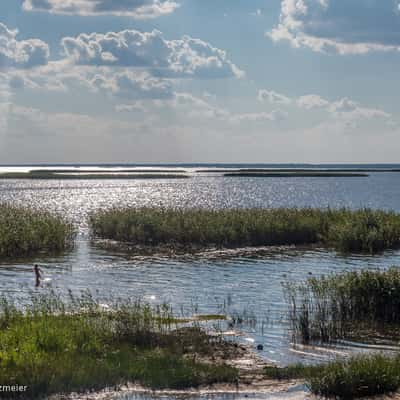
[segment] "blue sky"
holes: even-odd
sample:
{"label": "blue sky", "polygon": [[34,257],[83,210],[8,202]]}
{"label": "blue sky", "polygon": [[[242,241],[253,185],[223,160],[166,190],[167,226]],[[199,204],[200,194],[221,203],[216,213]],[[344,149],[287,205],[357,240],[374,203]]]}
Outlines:
{"label": "blue sky", "polygon": [[400,60],[400,8],[398,0],[253,0],[56,0],[3,0],[0,4],[0,163],[69,162],[314,162],[399,162],[400,137],[398,95],[400,87],[396,68]]}

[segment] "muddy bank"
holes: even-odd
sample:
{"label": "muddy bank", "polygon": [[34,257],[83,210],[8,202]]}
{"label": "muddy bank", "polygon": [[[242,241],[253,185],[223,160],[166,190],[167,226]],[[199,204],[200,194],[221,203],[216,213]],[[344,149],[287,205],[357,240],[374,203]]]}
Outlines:
{"label": "muddy bank", "polygon": [[177,390],[153,390],[146,388],[139,384],[131,383],[110,388],[96,392],[89,392],[82,394],[77,393],[53,395],[47,399],[50,400],[116,400],[120,398],[125,400],[134,399],[141,399],[146,400],[155,397],[170,398],[183,398],[203,396],[207,398],[224,398],[228,395],[237,395],[241,398],[250,398],[256,395],[268,396],[277,395],[285,397],[289,395],[292,399],[295,392],[295,399],[304,399],[311,396],[305,387],[303,382],[298,380],[293,380],[289,381],[269,379],[265,377],[264,368],[271,365],[256,354],[251,346],[241,345],[236,347],[234,352],[230,352],[229,359],[222,352],[216,353],[210,358],[201,358],[201,361],[212,364],[223,362],[238,369],[239,373],[239,378],[237,384],[227,384],[223,383],[204,386],[195,389]]}

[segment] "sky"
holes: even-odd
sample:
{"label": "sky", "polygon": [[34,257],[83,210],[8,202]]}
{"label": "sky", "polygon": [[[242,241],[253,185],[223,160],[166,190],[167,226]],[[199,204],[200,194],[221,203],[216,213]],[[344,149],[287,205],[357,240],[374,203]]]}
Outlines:
{"label": "sky", "polygon": [[0,164],[61,163],[400,163],[400,113],[398,67],[400,60],[400,0],[0,0]]}

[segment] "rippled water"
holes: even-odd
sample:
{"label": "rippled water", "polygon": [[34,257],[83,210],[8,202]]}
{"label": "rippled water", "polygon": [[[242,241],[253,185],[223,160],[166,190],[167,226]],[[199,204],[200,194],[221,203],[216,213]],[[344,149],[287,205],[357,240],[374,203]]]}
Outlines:
{"label": "rippled water", "polygon": [[0,181],[0,201],[40,207],[64,214],[78,226],[80,233],[74,250],[62,256],[25,261],[5,262],[0,267],[1,291],[23,300],[34,290],[32,262],[40,262],[46,278],[44,291],[49,286],[61,292],[89,289],[102,299],[111,296],[143,297],[153,303],[170,302],[176,313],[191,314],[195,313],[246,312],[251,320],[257,320],[256,326],[243,326],[241,341],[264,345],[263,357],[281,364],[302,360],[309,362],[326,359],[347,350],[346,346],[333,349],[314,349],[292,348],[287,331],[286,310],[281,287],[282,281],[306,279],[310,274],[317,275],[330,272],[371,267],[385,268],[395,264],[400,265],[400,252],[390,252],[376,256],[354,256],[344,257],[326,250],[284,249],[270,249],[258,255],[228,252],[218,256],[182,257],[173,259],[160,256],[135,258],[98,249],[89,242],[86,219],[89,213],[97,209],[123,205],[141,206],[152,205],[187,207],[276,207],[287,206],[340,207],[345,206],[355,208],[366,206],[400,211],[400,173],[374,173],[367,178],[229,178],[218,176],[197,176],[188,180],[118,180],[62,181],[10,180]]}

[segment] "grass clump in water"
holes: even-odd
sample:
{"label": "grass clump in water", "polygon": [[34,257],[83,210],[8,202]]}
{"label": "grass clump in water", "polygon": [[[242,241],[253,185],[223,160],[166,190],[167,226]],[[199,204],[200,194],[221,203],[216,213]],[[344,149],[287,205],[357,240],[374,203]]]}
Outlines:
{"label": "grass clump in water", "polygon": [[400,326],[400,269],[393,267],[384,271],[365,270],[358,272],[347,272],[340,274],[309,279],[302,285],[285,284],[284,290],[289,303],[292,326],[295,338],[299,338],[304,344],[315,340],[319,341],[328,342],[341,338],[355,337],[371,332],[391,333],[393,329]]}
{"label": "grass clump in water", "polygon": [[345,360],[339,360],[331,362],[325,365],[306,366],[300,365],[295,365],[284,368],[274,367],[269,367],[265,368],[265,375],[270,378],[275,379],[304,379],[308,388],[315,394],[320,396],[337,398],[342,399],[352,399],[362,397],[391,393],[397,391],[400,387],[400,356],[392,358],[377,353],[376,355],[358,356]]}
{"label": "grass clump in water", "polygon": [[74,234],[73,226],[62,218],[44,211],[40,211],[22,207],[18,207],[4,204],[0,206],[0,258],[23,256],[33,255],[42,252],[55,252],[62,251],[71,246],[73,242]]}
{"label": "grass clump in water", "polygon": [[222,363],[205,363],[196,359],[212,355],[217,349],[229,351],[228,346],[221,338],[208,336],[197,326],[179,328],[175,323],[169,307],[165,306],[154,308],[140,302],[114,302],[110,307],[104,308],[87,293],[78,298],[72,297],[67,303],[53,294],[34,297],[31,304],[23,310],[18,309],[4,297],[0,303],[0,382],[9,385],[28,385],[28,392],[20,394],[32,399],[53,393],[82,392],[130,382],[137,382],[151,388],[169,388],[180,389],[218,382],[236,382],[237,370]]}
{"label": "grass clump in water", "polygon": [[335,210],[325,209],[231,209],[215,210],[197,209],[128,208],[100,211],[91,216],[90,220],[93,236],[125,242],[140,246],[171,246],[175,248],[200,247],[234,247],[255,246],[321,244],[333,247],[340,251],[349,252],[364,252],[373,253],[400,246],[400,215],[393,212],[377,211],[366,209],[354,211],[346,209]]}

